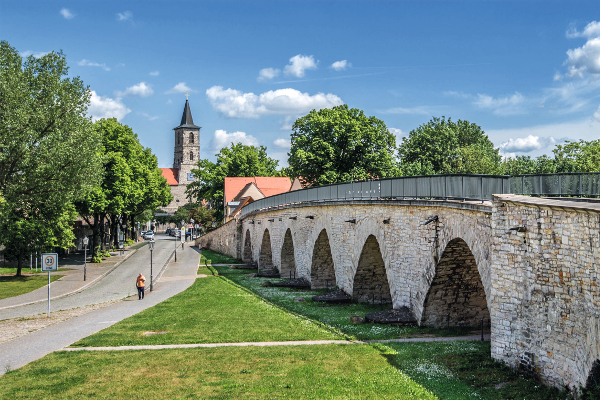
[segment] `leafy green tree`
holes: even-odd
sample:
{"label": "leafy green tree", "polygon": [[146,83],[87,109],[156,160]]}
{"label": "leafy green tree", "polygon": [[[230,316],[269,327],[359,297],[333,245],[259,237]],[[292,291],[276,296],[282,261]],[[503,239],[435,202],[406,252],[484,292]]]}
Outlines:
{"label": "leafy green tree", "polygon": [[258,147],[232,143],[230,147],[223,147],[216,156],[218,160],[214,163],[206,159],[199,160],[197,169],[192,170],[196,180],[188,185],[186,193],[189,198],[208,201],[215,212],[215,219],[223,220],[224,182],[225,177],[280,176],[277,169],[278,161],[267,156],[265,145]]}
{"label": "leafy green tree", "polygon": [[405,175],[414,175],[414,172],[430,174],[463,173],[494,174],[501,171],[501,156],[480,126],[470,122],[460,120],[456,122],[444,118],[435,118],[411,131],[398,147],[398,156],[400,160],[400,174]]}
{"label": "leafy green tree", "polygon": [[531,156],[519,156],[503,160],[502,167],[502,173],[508,175],[538,174],[549,173],[557,173],[555,160],[545,155],[543,155],[533,159]]}
{"label": "leafy green tree", "polygon": [[54,247],[68,247],[73,239],[70,223],[74,220],[72,202],[87,194],[99,182],[102,171],[99,156],[100,139],[86,114],[90,93],[78,77],[67,78],[68,69],[65,57],[62,52],[53,52],[38,58],[31,56],[24,60],[6,41],[0,41],[0,195],[4,200],[0,205],[0,241],[14,254],[18,261],[17,275],[21,275],[22,261],[35,250],[50,250]]}
{"label": "leafy green tree", "polygon": [[554,162],[556,166],[556,172],[600,172],[600,140],[587,141],[581,140],[577,142],[568,141],[563,145],[557,145],[553,151],[554,155]]}
{"label": "leafy green tree", "polygon": [[372,116],[368,117],[361,110],[351,109],[345,104],[331,109],[313,110],[307,115],[296,120],[292,128],[289,164],[294,176],[300,178],[303,184],[313,186],[363,179],[382,178],[394,176],[397,170],[394,154],[396,147],[395,137],[387,128],[384,122]]}
{"label": "leafy green tree", "polygon": [[111,227],[111,241],[116,247],[118,240],[116,233],[118,225],[124,233],[133,230],[136,218],[147,210],[153,210],[160,206],[167,205],[172,199],[170,189],[157,164],[157,160],[150,150],[141,145],[137,136],[129,126],[121,124],[115,118],[97,120],[94,125],[95,130],[102,138],[103,181],[81,201],[77,202],[77,210],[93,229],[92,248],[92,257],[96,256],[100,248],[99,244],[99,238],[104,237],[104,220],[109,219]]}

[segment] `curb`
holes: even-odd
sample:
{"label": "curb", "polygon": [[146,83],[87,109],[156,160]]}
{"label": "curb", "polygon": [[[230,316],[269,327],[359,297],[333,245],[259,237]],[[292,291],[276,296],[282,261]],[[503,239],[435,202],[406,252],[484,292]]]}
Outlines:
{"label": "curb", "polygon": [[[138,251],[138,249],[134,249],[122,260],[116,263],[112,268],[85,285],[73,291],[55,297],[51,297],[50,300],[54,300],[69,296],[80,292],[86,289],[100,280],[112,272],[125,261]],[[16,305],[8,306],[0,308],[0,310],[15,308],[19,307],[48,301],[48,299],[43,299],[29,302]]]}

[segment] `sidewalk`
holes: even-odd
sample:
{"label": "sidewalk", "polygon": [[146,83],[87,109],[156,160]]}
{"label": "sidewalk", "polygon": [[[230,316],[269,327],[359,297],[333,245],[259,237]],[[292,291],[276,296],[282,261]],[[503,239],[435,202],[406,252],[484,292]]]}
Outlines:
{"label": "sidewalk", "polygon": [[[86,281],[83,280],[84,272],[83,254],[59,258],[59,268],[69,268],[72,270],[66,271],[51,272],[52,275],[64,275],[63,277],[55,281],[50,284],[50,290],[51,300],[58,299],[78,292],[87,288],[111,272],[138,250],[135,249],[125,249],[124,256],[118,255],[106,259],[101,263],[87,263]],[[48,289],[48,285],[43,286],[43,287],[21,295],[7,298],[0,300],[0,310],[27,305],[39,302],[47,301]],[[28,274],[30,269],[24,268],[23,273]],[[47,273],[43,273],[39,276],[47,276]]]}
{"label": "sidewalk", "polygon": [[[7,368],[15,369],[55,351],[60,350],[88,336],[157,304],[188,288],[195,281],[200,257],[200,250],[187,245],[184,250],[178,250],[177,254],[178,262],[170,261],[167,266],[162,277],[157,282],[152,293],[147,291],[144,300],[138,301],[137,296],[132,296],[108,306],[73,319],[64,321],[34,332],[0,344],[0,375],[4,374]],[[165,279],[180,277],[182,279]],[[132,263],[131,259],[124,263]]]}

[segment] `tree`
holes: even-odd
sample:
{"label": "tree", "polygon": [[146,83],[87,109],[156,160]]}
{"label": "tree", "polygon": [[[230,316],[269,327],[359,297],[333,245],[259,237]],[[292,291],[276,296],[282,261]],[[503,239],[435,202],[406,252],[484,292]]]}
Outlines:
{"label": "tree", "polygon": [[86,114],[90,93],[78,77],[66,78],[68,69],[63,52],[53,52],[38,58],[30,56],[24,61],[17,51],[5,41],[0,41],[0,195],[4,200],[0,205],[0,241],[14,254],[18,261],[17,275],[21,274],[22,260],[34,251],[70,246],[73,238],[70,223],[74,219],[72,202],[90,191],[99,181],[101,174],[100,161],[98,155],[100,140]]}
{"label": "tree", "polygon": [[[432,174],[462,173],[494,174],[501,171],[501,156],[480,126],[470,122],[460,120],[456,122],[444,118],[435,118],[411,131],[398,147],[398,156],[400,160],[400,174],[405,175],[413,175],[413,172]],[[420,164],[423,167],[417,168]]]}
{"label": "tree", "polygon": [[577,142],[568,141],[563,145],[557,145],[553,152],[555,157],[554,162],[556,166],[556,172],[600,172],[600,140],[587,141],[581,140]]}
{"label": "tree", "polygon": [[92,257],[95,257],[99,249],[98,238],[104,236],[104,222],[107,217],[110,221],[111,227],[111,241],[116,247],[118,240],[116,233],[118,225],[126,234],[132,229],[136,218],[147,210],[153,210],[160,206],[167,205],[172,199],[170,189],[157,164],[156,156],[151,153],[150,149],[144,148],[140,143],[137,136],[129,126],[121,124],[115,118],[97,120],[94,125],[95,131],[102,137],[102,157],[104,174],[101,183],[96,187],[83,199],[77,203],[77,209],[80,214],[92,228],[93,232],[92,243]]}
{"label": "tree", "polygon": [[188,185],[186,192],[188,198],[198,199],[198,201],[205,200],[215,209],[215,217],[218,221],[223,219],[224,181],[225,177],[279,176],[277,169],[278,161],[267,156],[266,147],[262,146],[258,147],[232,143],[230,147],[223,147],[216,156],[218,160],[214,163],[206,159],[201,159],[197,164],[198,168],[192,170],[196,180]]}
{"label": "tree", "polygon": [[394,157],[396,146],[395,137],[387,128],[384,122],[372,116],[368,118],[361,110],[351,109],[345,104],[331,109],[313,110],[307,115],[296,120],[292,128],[291,145],[288,162],[295,177],[299,177],[304,185],[314,186],[361,179],[383,178],[395,175],[397,166]]}

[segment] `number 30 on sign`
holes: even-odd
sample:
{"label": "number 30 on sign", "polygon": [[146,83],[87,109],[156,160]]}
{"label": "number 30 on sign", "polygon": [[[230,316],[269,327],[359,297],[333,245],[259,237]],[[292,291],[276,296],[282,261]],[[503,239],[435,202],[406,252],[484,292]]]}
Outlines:
{"label": "number 30 on sign", "polygon": [[57,271],[58,267],[58,254],[56,253],[43,253],[41,258],[42,262],[41,263],[42,271]]}

